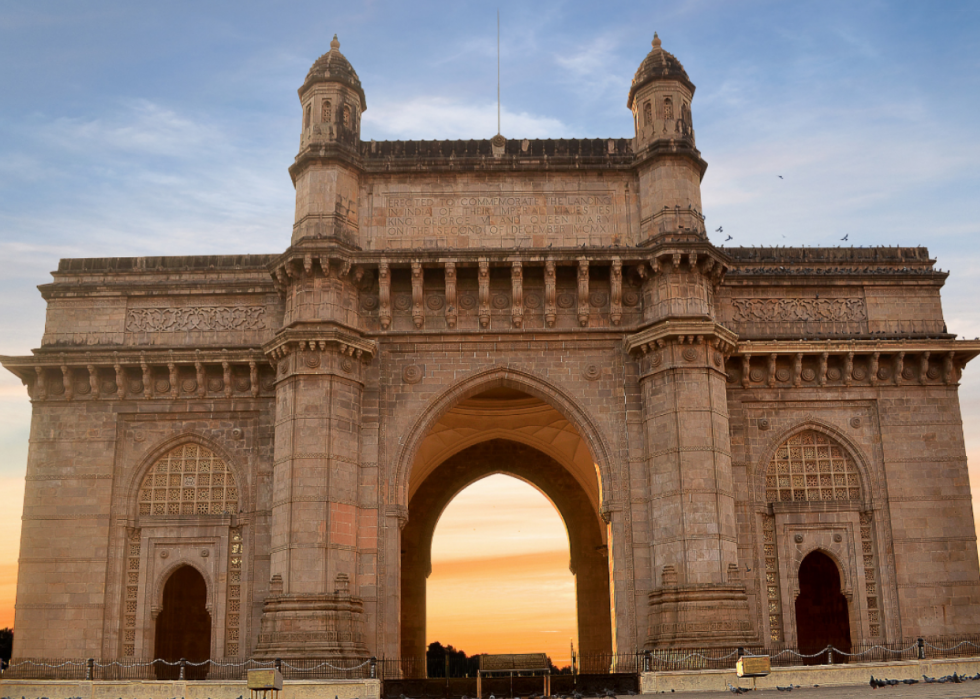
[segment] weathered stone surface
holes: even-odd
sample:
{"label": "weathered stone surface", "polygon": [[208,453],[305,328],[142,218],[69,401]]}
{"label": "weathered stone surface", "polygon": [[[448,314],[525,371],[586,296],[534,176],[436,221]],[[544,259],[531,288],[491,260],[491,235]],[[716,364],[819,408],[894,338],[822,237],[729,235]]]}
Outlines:
{"label": "weathered stone surface", "polygon": [[326,657],[346,661],[419,653],[425,638],[425,581],[432,530],[442,506],[473,479],[497,470],[528,479],[552,497],[569,526],[582,650],[627,652],[673,645],[718,646],[799,639],[794,609],[803,557],[820,550],[838,567],[852,642],[980,631],[980,578],[957,390],[960,374],[980,343],[955,340],[943,323],[939,292],[945,279],[923,248],[831,249],[728,249],[711,246],[704,229],[699,186],[706,165],[695,147],[689,78],[657,42],[629,95],[637,126],[634,139],[361,142],[359,121],[367,103],[357,75],[333,45],[299,90],[303,112],[300,151],[290,170],[298,196],[290,246],[280,255],[64,260],[42,292],[49,305],[44,337],[33,355],[1,360],[30,387],[33,409],[16,616],[16,657],[147,657],[155,654],[155,628],[169,574],[191,565],[206,581],[212,657]]}

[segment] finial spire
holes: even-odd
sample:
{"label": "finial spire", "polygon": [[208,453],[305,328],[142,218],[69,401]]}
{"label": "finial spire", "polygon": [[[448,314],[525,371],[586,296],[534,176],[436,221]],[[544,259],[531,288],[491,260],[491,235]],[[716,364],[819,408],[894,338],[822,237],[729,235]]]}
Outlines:
{"label": "finial spire", "polygon": [[657,33],[655,31],[654,37],[652,41],[652,48],[657,49],[661,47],[661,41],[659,38]]}
{"label": "finial spire", "polygon": [[339,51],[340,43],[336,33],[330,43],[331,50],[335,50]]}

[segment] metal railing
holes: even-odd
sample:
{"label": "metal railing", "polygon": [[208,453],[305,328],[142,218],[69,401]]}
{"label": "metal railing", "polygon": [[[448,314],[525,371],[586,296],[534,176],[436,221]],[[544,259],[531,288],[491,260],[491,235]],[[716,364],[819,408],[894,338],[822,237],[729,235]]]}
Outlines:
{"label": "metal railing", "polygon": [[[286,680],[376,679],[387,680],[423,679],[428,677],[427,657],[403,658],[370,658],[358,663],[319,659],[288,659],[266,660],[232,658],[194,662],[186,660],[169,661],[161,659],[60,659],[28,658],[14,659],[0,675],[4,679],[57,680],[174,680],[245,681],[248,670],[278,667]],[[862,643],[843,649],[831,647],[804,652],[799,649],[779,644],[725,648],[660,648],[628,654],[593,654],[578,656],[575,668],[577,675],[607,675],[686,670],[732,669],[740,656],[769,656],[772,667],[863,662],[980,657],[980,635],[907,639],[881,643]]]}

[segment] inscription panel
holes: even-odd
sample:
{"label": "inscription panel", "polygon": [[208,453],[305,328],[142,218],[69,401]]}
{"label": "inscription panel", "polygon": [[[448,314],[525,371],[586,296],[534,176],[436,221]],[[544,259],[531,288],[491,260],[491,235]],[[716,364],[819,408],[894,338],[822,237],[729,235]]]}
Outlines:
{"label": "inscription panel", "polygon": [[632,245],[630,226],[632,221],[627,185],[598,180],[574,183],[580,188],[564,191],[561,182],[533,183],[524,192],[518,187],[510,191],[482,190],[477,182],[465,182],[450,190],[438,185],[406,187],[392,186],[363,194],[362,208],[372,211],[368,225],[364,227],[368,247],[373,249],[462,248],[568,247],[582,246]]}

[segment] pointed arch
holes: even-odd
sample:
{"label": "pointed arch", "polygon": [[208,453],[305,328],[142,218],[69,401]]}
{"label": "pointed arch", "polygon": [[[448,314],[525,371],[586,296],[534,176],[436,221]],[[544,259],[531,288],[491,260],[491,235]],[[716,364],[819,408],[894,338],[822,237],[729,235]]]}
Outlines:
{"label": "pointed arch", "polygon": [[195,433],[183,433],[163,441],[147,452],[130,475],[130,479],[125,489],[126,497],[126,509],[130,517],[135,520],[139,515],[139,493],[146,479],[155,465],[172,452],[188,444],[194,444],[211,452],[222,460],[227,470],[235,480],[237,491],[235,498],[237,505],[234,514],[243,509],[249,501],[248,482],[243,471],[233,457],[223,447],[213,440]]}
{"label": "pointed arch", "polygon": [[815,552],[822,554],[831,560],[837,569],[839,577],[841,593],[850,600],[853,591],[852,587],[853,581],[839,555],[826,547],[816,544],[810,544],[798,550],[794,555],[792,562],[791,590],[794,601],[800,593],[799,575],[802,564],[809,555]]}
{"label": "pointed arch", "polygon": [[152,584],[152,609],[156,612],[162,607],[165,586],[171,577],[181,568],[190,567],[203,578],[206,588],[206,607],[208,612],[213,615],[215,607],[215,586],[206,569],[191,559],[178,559],[161,571],[156,577]]}
{"label": "pointed arch", "polygon": [[539,399],[552,407],[573,424],[589,448],[593,460],[599,471],[604,502],[599,505],[604,509],[610,494],[615,492],[610,449],[596,420],[574,399],[551,382],[526,371],[500,366],[482,370],[459,381],[433,399],[399,441],[400,447],[396,456],[389,500],[393,504],[408,505],[408,488],[413,462],[422,442],[434,426],[459,402],[493,388],[511,388],[528,394]]}
{"label": "pointed arch", "polygon": [[756,502],[766,502],[766,473],[778,450],[792,438],[806,431],[818,432],[832,440],[843,449],[855,466],[860,482],[861,495],[857,501],[864,507],[873,507],[876,483],[871,466],[862,449],[836,425],[808,416],[804,420],[774,436],[758,461],[754,465],[753,480]]}

